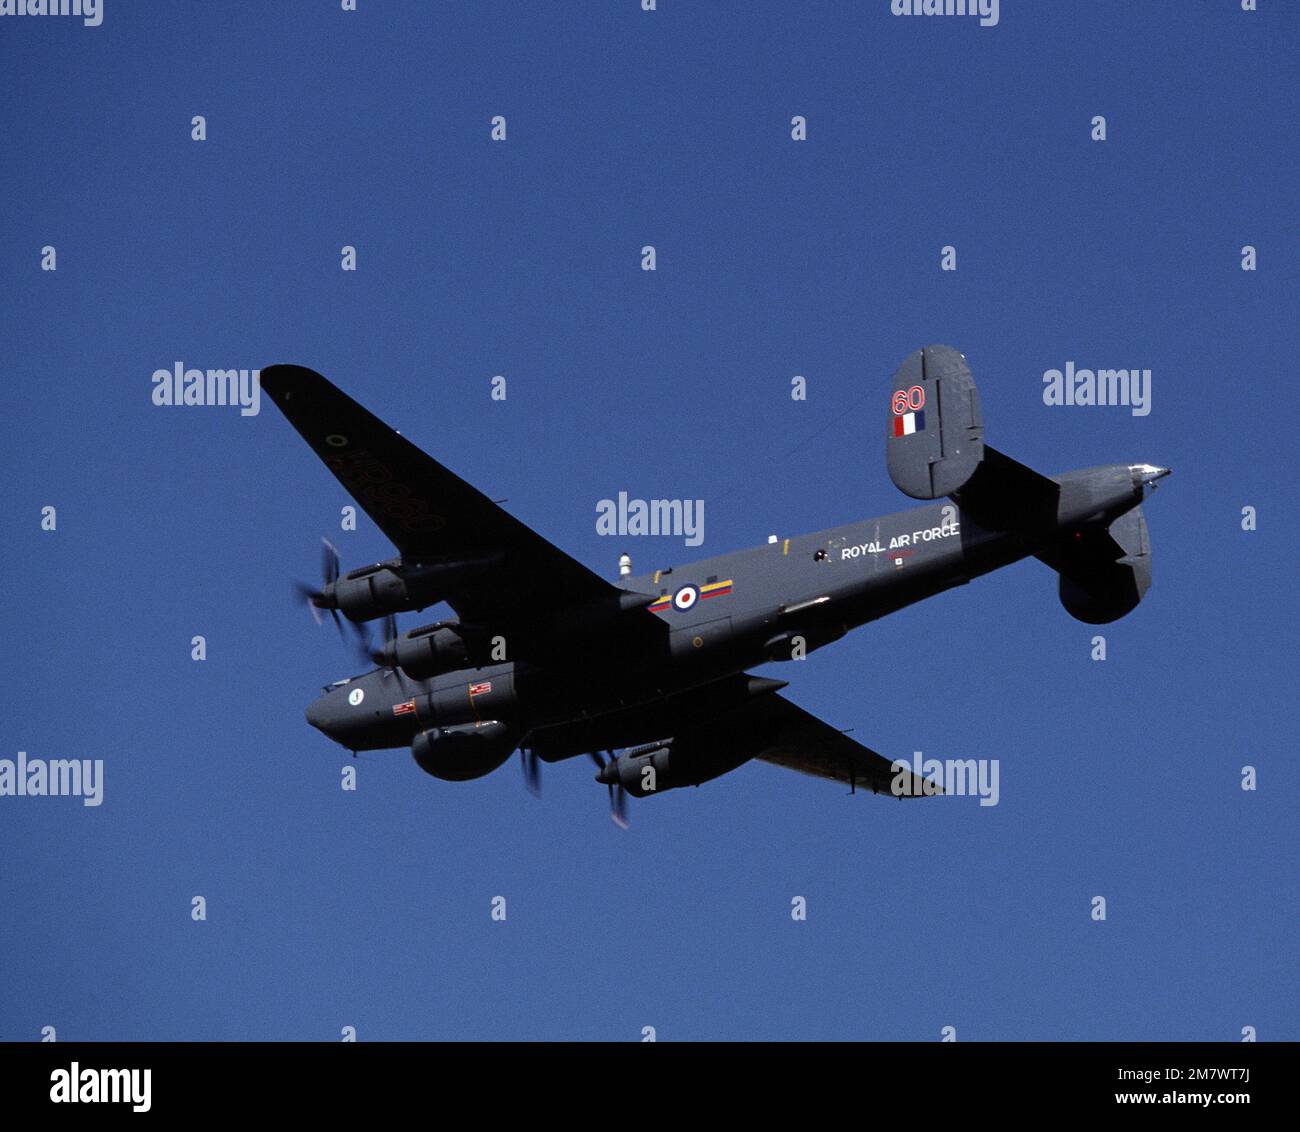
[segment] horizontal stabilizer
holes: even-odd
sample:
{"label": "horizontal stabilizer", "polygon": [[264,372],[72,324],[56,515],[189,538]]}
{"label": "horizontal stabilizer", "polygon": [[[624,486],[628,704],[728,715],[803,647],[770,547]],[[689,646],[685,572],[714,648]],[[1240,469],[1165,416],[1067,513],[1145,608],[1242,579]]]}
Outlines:
{"label": "horizontal stabilizer", "polygon": [[983,459],[966,484],[952,496],[964,512],[989,531],[1014,531],[1029,535],[1050,532],[1056,525],[1060,488],[1056,482],[985,444]]}
{"label": "horizontal stabilizer", "polygon": [[886,450],[888,471],[895,485],[908,496],[918,499],[934,499],[953,494],[972,476],[984,455],[982,414],[978,395],[972,376],[963,356],[950,346],[933,345],[914,352],[901,365],[894,378],[887,421]]}

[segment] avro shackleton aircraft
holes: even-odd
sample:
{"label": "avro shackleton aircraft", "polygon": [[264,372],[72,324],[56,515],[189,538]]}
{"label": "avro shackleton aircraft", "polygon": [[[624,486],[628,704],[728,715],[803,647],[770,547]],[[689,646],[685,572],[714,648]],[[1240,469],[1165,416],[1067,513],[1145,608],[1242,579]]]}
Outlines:
{"label": "avro shackleton aircraft", "polygon": [[[398,557],[340,575],[337,556],[328,545],[323,586],[305,594],[314,609],[360,624],[384,617],[387,639],[370,657],[378,668],[330,686],[307,710],[307,721],[350,751],[409,747],[420,769],[454,782],[488,774],[519,749],[529,787],[536,789],[540,764],[585,755],[598,763],[597,781],[609,787],[612,817],[624,825],[624,799],[709,781],[755,758],[878,793],[918,797],[939,791],[780,696],[786,682],[748,674],[750,666],[802,656],[871,621],[1031,555],[1059,573],[1059,598],[1069,614],[1086,623],[1110,623],[1136,607],[1151,582],[1150,546],[1140,502],[1168,469],[1144,464],[1112,464],[1045,477],[984,444],[980,401],[964,356],[947,346],[930,346],[909,355],[896,374],[886,417],[885,442],[889,474],[904,495],[936,503],[612,582],[587,569],[410,443],[317,373],[283,364],[262,370],[261,386],[349,493],[397,548]],[[397,634],[394,614],[442,602],[458,616]]]}

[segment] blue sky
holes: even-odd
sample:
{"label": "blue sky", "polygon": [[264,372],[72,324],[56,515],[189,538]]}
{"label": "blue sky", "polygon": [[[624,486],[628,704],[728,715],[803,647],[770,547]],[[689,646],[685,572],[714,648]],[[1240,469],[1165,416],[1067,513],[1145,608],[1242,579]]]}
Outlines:
{"label": "blue sky", "polygon": [[[104,759],[105,802],[0,797],[0,1039],[236,1039],[460,1039],[725,1039],[966,1039],[1216,1039],[1297,1039],[1295,382],[1297,149],[1292,112],[1298,14],[1282,3],[1002,3],[999,22],[891,16],[888,3],[708,3],[402,4],[183,5],[107,2],[102,27],[62,18],[0,19],[4,453],[0,757]],[[1050,571],[1032,560],[865,628],[797,665],[769,666],[795,701],[887,755],[1000,759],[1002,800],[898,805],[764,765],[631,805],[632,830],[615,829],[586,760],[545,768],[543,801],[526,793],[516,763],[471,784],[431,780],[400,750],[362,756],[356,794],[339,790],[343,754],[301,715],[322,684],[355,670],[352,655],[290,599],[290,579],[313,579],[323,533],[354,567],[392,553],[372,524],[339,532],[343,493],[276,411],[154,407],[149,376],[159,367],[313,366],[551,540],[609,577],[626,548],[640,570],[903,508],[885,472],[881,427],[892,371],[913,348],[936,341],[964,350],[980,387],[989,442],[1041,471],[1142,460],[1176,469],[1147,508],[1156,580],[1140,609],[1107,629],[1108,660],[1090,660],[1091,630],[1062,611]],[[705,545],[596,535],[596,501],[618,494],[705,500]],[[1065,365],[1151,369],[1152,412],[1043,405],[1041,375]],[[341,246],[357,247],[358,271],[339,270]],[[957,247],[958,271],[939,271],[942,246]],[[190,140],[192,115],[207,116],[208,141]],[[507,142],[488,140],[495,114],[507,116]],[[791,376],[807,377],[808,401],[791,401]],[[42,246],[57,247],[57,272],[40,271]]]}

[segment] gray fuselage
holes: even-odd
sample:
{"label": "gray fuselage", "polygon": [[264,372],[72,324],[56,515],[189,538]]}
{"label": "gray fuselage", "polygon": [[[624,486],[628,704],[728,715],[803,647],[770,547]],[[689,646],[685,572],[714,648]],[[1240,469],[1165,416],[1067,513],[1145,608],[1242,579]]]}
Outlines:
{"label": "gray fuselage", "polygon": [[[1142,502],[1144,486],[1133,465],[1107,465],[1054,476],[1061,493],[1054,520],[1030,537],[1021,526],[998,530],[984,528],[952,498],[877,517],[620,580],[625,590],[658,597],[648,608],[664,625],[651,646],[621,651],[618,621],[586,627],[590,648],[570,651],[563,665],[549,666],[544,659],[514,660],[415,681],[391,669],[379,669],[334,685],[308,709],[308,721],[351,750],[408,746],[420,730],[500,719],[521,735],[538,736],[541,757],[551,760],[581,753],[588,743],[617,747],[643,740],[620,723],[629,710],[768,661],[798,659],[858,626],[1031,555],[1083,524],[1110,520]],[[548,730],[559,734],[578,723],[585,727],[581,744],[544,742]]]}

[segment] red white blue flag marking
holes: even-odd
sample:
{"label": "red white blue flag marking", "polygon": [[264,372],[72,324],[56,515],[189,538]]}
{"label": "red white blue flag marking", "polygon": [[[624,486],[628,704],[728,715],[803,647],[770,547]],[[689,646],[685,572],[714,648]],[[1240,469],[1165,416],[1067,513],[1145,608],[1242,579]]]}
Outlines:
{"label": "red white blue flag marking", "polygon": [[892,435],[896,437],[912,435],[925,429],[925,416],[924,409],[926,398],[925,389],[918,384],[906,389],[898,389],[893,395],[891,406],[893,412]]}
{"label": "red white blue flag marking", "polygon": [[925,411],[910,412],[910,411],[894,418],[894,436],[899,437],[913,434],[925,430]]}

